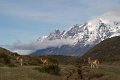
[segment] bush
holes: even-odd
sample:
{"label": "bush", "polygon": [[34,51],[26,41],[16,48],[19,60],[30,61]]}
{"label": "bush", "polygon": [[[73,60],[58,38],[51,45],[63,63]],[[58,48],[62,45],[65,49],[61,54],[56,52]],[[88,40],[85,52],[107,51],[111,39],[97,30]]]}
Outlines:
{"label": "bush", "polygon": [[56,75],[59,75],[60,69],[58,65],[43,65],[45,66],[36,68],[38,71],[48,73]]}
{"label": "bush", "polygon": [[4,54],[3,54],[1,55],[0,56],[0,62],[5,64],[9,64],[10,62],[10,57],[8,55]]}

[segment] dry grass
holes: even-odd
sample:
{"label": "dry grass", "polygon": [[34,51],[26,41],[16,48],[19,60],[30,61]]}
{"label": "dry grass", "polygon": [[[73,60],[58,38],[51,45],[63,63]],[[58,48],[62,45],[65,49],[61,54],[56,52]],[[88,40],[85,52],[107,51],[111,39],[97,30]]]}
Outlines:
{"label": "dry grass", "polygon": [[12,67],[14,68],[6,67],[1,67],[0,70],[0,80],[61,80],[61,77],[59,76],[52,75],[45,73],[41,73],[36,70],[32,69],[35,67]]}
{"label": "dry grass", "polygon": [[97,70],[93,70],[101,73],[102,73],[106,74],[104,75],[105,76],[100,79],[101,80],[120,80],[120,66],[108,65],[103,65],[105,66],[100,66],[102,67]]}
{"label": "dry grass", "polygon": [[[78,70],[78,67],[77,67],[73,65],[60,65],[61,70],[60,73],[62,75],[52,75],[47,73],[39,72],[40,71],[33,69],[39,66],[31,66],[15,67],[0,67],[0,80],[83,80],[79,78],[81,77],[80,76],[77,71]],[[80,70],[82,70],[81,72],[83,77],[86,76],[88,76],[84,78],[88,78],[87,77],[91,80],[120,80],[120,68],[119,66],[103,65],[101,66],[99,67],[101,68],[95,69],[91,69],[88,67],[79,67]]]}

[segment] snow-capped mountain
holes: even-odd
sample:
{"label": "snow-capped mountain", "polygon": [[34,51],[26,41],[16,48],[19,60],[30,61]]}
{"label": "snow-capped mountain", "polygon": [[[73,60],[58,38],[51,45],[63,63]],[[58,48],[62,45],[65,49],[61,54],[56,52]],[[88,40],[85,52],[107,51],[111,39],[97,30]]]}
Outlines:
{"label": "snow-capped mountain", "polygon": [[[46,54],[50,54],[65,55],[79,55],[83,54],[89,49],[100,42],[108,38],[110,38],[116,36],[120,36],[120,22],[116,21],[106,21],[99,18],[100,19],[97,19],[89,21],[86,23],[78,25],[79,24],[75,25],[74,26],[67,30],[61,31],[58,29],[53,32],[52,32],[47,36],[40,37],[36,40],[39,42],[43,42],[47,41],[52,42],[50,41],[54,42],[55,40],[64,41],[62,40],[67,40],[67,39],[71,41],[72,41],[71,44],[67,43],[69,44],[63,43],[61,46],[57,45],[59,46],[55,46],[53,47],[52,45],[43,50],[44,49],[38,49],[37,51],[33,52],[33,56],[35,54],[39,55],[44,54],[42,55]],[[69,49],[66,50],[66,48],[69,48]],[[61,51],[62,49],[62,53]],[[66,47],[65,46],[66,44]]]}

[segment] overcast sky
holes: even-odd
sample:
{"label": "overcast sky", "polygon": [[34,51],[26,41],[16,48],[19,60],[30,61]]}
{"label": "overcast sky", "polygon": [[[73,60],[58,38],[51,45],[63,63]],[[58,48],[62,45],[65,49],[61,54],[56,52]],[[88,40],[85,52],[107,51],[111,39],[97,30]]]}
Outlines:
{"label": "overcast sky", "polygon": [[99,16],[106,13],[111,11],[120,10],[120,0],[0,0],[0,45],[10,45],[17,41],[21,41],[25,43],[29,42],[36,39],[40,36],[47,35],[47,34],[55,29],[59,29],[61,30],[66,29],[71,25],[77,24],[85,22],[94,17]]}

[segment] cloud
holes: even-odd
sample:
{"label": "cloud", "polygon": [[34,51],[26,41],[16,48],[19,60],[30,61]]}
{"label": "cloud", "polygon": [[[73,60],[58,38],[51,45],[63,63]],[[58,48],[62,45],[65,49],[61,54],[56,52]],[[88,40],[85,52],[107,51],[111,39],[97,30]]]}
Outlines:
{"label": "cloud", "polygon": [[0,12],[3,12],[5,14],[14,16],[28,20],[32,20],[48,22],[60,23],[64,24],[64,23],[68,24],[82,22],[80,21],[85,21],[90,18],[89,17],[94,15],[95,16],[99,15],[104,12],[112,8],[116,7],[120,7],[120,6],[118,6],[119,1],[117,0],[102,0],[98,1],[94,0],[89,1],[89,0],[58,0],[27,0],[22,0],[18,1],[12,0],[10,1],[0,1],[0,7],[1,11]]}
{"label": "cloud", "polygon": [[0,4],[0,7],[1,11],[0,12],[2,12],[7,15],[14,16],[28,20],[33,20],[46,21],[51,21],[52,20],[52,16],[45,12],[39,11],[34,11],[30,9],[27,9],[23,7],[8,3],[3,3],[5,4]]}
{"label": "cloud", "polygon": [[101,21],[107,24],[111,24],[111,25],[115,23],[113,22],[119,22],[120,24],[120,13],[119,15],[120,11],[120,8],[116,8],[116,9],[113,10],[113,9],[110,11],[106,12],[103,14],[99,16],[95,16],[91,17],[89,21],[87,22],[91,23],[92,21],[93,24],[97,23],[98,20],[103,20]]}
{"label": "cloud", "polygon": [[74,43],[73,39],[66,38],[68,39],[59,39],[53,40],[49,41],[51,40],[46,40],[42,42],[38,42],[37,44],[41,44],[37,47],[40,48],[53,47],[59,46],[57,47],[59,47],[63,45],[72,45]]}
{"label": "cloud", "polygon": [[[26,43],[22,43],[21,41],[17,41],[14,43],[12,43],[14,44],[10,46],[9,44],[9,49],[14,52],[18,52],[20,54],[27,54],[31,53],[36,50],[38,49],[42,49],[50,47],[59,47],[63,45],[71,45],[75,42],[71,39],[60,39],[62,40],[56,39],[58,40],[45,40],[41,42],[42,41],[37,41]],[[8,48],[7,45],[6,47]]]}
{"label": "cloud", "polygon": [[102,18],[112,20],[116,21],[120,21],[120,13],[119,15],[120,11],[120,8],[119,10],[115,10],[104,13],[101,17]]}

